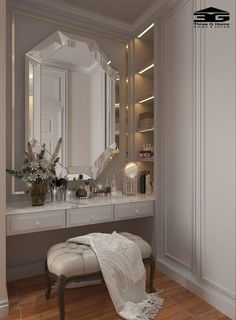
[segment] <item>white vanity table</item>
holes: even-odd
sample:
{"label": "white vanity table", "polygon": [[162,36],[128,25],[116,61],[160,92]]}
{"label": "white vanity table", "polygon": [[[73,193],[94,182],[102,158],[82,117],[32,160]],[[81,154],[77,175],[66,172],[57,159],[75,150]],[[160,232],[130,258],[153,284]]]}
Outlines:
{"label": "white vanity table", "polygon": [[47,203],[43,206],[37,207],[33,207],[27,202],[9,203],[7,206],[6,216],[7,230],[7,236],[57,229],[96,224],[100,223],[141,218],[146,217],[153,216],[154,212],[154,204],[155,198],[150,195],[139,195],[130,197],[125,196],[117,197],[95,198],[87,200],[82,200],[73,199],[67,202],[53,203]]}

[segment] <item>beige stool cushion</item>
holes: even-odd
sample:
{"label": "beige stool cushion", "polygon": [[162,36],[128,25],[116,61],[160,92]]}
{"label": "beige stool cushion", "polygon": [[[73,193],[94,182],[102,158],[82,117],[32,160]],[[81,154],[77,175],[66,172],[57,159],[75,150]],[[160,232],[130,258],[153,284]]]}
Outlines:
{"label": "beige stool cushion", "polygon": [[[74,276],[84,275],[99,272],[100,268],[98,260],[96,255],[90,246],[82,245],[74,243],[68,243],[64,243],[56,244],[49,249],[47,256],[47,263],[49,271],[57,276],[64,275],[67,277]],[[145,241],[141,237],[128,233],[119,233],[122,235],[135,242],[140,249],[143,259],[149,258],[152,252],[151,246]]]}

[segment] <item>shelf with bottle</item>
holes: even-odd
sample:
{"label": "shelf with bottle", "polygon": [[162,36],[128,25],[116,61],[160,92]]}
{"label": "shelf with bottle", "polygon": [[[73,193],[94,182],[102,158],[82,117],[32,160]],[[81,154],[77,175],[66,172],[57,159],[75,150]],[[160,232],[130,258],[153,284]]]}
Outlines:
{"label": "shelf with bottle", "polygon": [[154,158],[154,150],[153,146],[149,143],[150,144],[143,144],[143,146],[142,150],[139,151],[139,160],[147,160],[147,159],[149,160]]}
{"label": "shelf with bottle", "polygon": [[145,162],[150,162],[150,163],[154,162],[154,157],[150,157],[152,158],[139,158],[138,161]]}

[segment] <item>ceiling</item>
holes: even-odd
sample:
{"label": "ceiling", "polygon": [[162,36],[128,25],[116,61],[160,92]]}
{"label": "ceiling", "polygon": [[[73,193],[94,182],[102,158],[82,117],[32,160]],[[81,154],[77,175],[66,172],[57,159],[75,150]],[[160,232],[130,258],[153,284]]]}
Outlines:
{"label": "ceiling", "polygon": [[84,9],[93,13],[101,15],[118,20],[123,22],[132,24],[151,6],[157,1],[155,0],[60,0],[68,5],[76,7],[79,9]]}

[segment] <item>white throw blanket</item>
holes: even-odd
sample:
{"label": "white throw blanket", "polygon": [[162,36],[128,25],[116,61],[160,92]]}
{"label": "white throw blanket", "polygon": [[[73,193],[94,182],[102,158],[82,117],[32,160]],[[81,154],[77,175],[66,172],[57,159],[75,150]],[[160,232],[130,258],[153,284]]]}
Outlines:
{"label": "white throw blanket", "polygon": [[155,318],[155,316],[163,303],[163,299],[159,297],[157,293],[148,294],[145,289],[146,285],[146,272],[143,263],[139,247],[134,242],[115,232],[111,234],[94,233],[69,239],[68,242],[73,242],[83,244],[90,245],[97,256],[104,279],[117,313],[126,320],[146,320]]}

